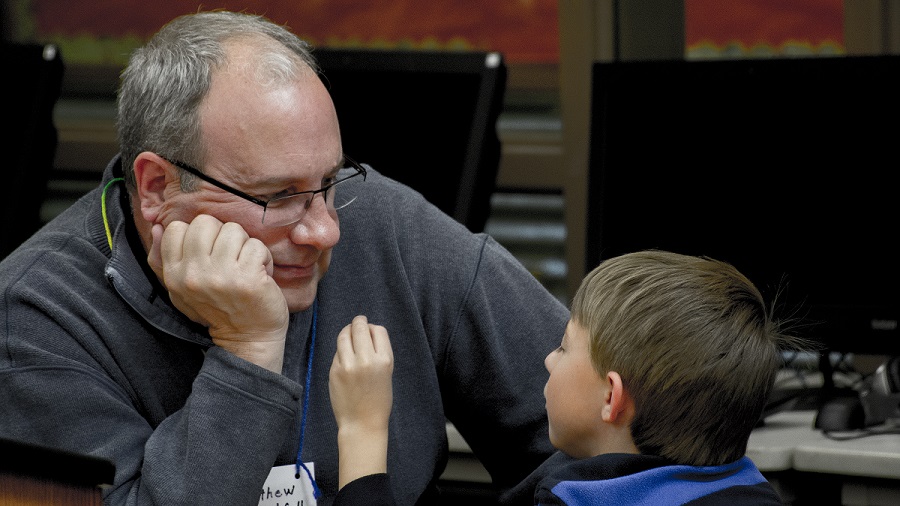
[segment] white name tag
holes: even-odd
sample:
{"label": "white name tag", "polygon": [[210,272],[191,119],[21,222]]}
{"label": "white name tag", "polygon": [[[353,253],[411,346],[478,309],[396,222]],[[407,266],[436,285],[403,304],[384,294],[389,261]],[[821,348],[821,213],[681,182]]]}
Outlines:
{"label": "white name tag", "polygon": [[[285,465],[273,467],[264,484],[260,493],[259,506],[313,506],[317,505],[313,492],[313,487],[309,477],[302,468],[298,476],[296,464]],[[314,478],[314,463],[306,463],[306,464]]]}

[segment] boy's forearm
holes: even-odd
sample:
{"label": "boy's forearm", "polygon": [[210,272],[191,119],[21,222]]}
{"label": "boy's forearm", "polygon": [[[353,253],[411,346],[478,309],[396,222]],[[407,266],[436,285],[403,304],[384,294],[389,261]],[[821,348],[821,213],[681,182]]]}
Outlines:
{"label": "boy's forearm", "polygon": [[355,428],[341,428],[338,433],[339,459],[339,488],[343,488],[347,484],[354,480],[368,475],[387,472],[387,455],[388,437],[387,430],[375,430],[359,427]]}

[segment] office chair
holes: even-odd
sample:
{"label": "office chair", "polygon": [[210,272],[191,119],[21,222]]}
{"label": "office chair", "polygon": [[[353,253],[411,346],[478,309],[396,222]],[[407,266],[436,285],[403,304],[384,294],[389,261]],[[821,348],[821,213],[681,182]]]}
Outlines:
{"label": "office chair", "polygon": [[490,212],[490,199],[495,187],[500,158],[500,142],[496,132],[496,124],[505,96],[506,66],[500,53],[468,51],[370,50],[358,49],[320,48],[314,51],[320,67],[322,79],[333,98],[340,123],[344,151],[358,161],[371,164],[376,170],[419,191],[425,198],[474,232],[482,232]]}
{"label": "office chair", "polygon": [[53,166],[58,137],[53,120],[53,109],[60,95],[63,72],[63,63],[58,49],[52,45],[26,44],[2,42],[3,94],[3,119],[2,152],[5,156],[4,183],[0,188],[0,221],[2,225],[0,236],[0,260],[6,256],[28,238],[41,226],[40,209],[46,195],[49,176]]}

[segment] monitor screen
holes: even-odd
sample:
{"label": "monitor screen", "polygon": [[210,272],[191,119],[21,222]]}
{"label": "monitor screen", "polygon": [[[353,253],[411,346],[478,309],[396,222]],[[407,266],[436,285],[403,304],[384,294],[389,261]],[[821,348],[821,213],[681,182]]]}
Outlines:
{"label": "monitor screen", "polygon": [[900,132],[900,56],[720,61],[663,61],[598,63],[594,65],[586,268],[593,268],[600,260],[634,250],[656,248],[711,257],[730,262],[747,275],[775,305],[776,316],[794,321],[793,331],[823,344],[826,350],[881,355],[900,354],[898,251],[898,187],[892,174]]}
{"label": "monitor screen", "polygon": [[474,231],[481,232],[487,219],[500,161],[500,143],[496,130],[496,122],[503,104],[506,80],[506,67],[500,53],[468,51],[384,50],[320,48],[313,52],[319,63],[324,83],[332,95],[340,123],[344,151],[355,160],[369,164],[382,173],[414,188],[433,204]]}

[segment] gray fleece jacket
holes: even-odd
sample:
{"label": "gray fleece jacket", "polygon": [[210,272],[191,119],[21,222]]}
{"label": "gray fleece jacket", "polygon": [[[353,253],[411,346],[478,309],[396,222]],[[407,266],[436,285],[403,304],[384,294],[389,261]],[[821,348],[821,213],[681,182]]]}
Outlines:
{"label": "gray fleece jacket", "polygon": [[[366,181],[356,177],[340,189],[358,199],[339,211],[342,238],[334,250],[330,270],[318,287],[316,341],[311,350],[312,309],[292,315],[281,376],[239,359],[213,345],[205,329],[184,317],[171,304],[149,269],[129,215],[123,183],[110,185],[105,199],[114,248],[108,247],[101,209],[101,189],[122,170],[116,157],[106,169],[101,185],[73,205],[0,263],[0,436],[105,458],[116,465],[115,484],[104,492],[106,504],[225,505],[258,504],[264,480],[273,466],[295,463],[299,443],[308,357],[313,356],[302,457],[314,463],[321,504],[330,504],[338,490],[336,429],[328,393],[328,374],[339,330],[359,313],[388,328],[395,356],[394,403],[390,423],[388,474],[398,505],[428,501],[447,460],[446,419],[453,422],[503,490],[517,485],[551,453],[542,390],[547,377],[542,358],[559,343],[569,311],[542,287],[512,255],[485,234],[472,234],[409,189],[371,170]],[[533,488],[520,485],[522,494],[508,496],[531,505]]]}

